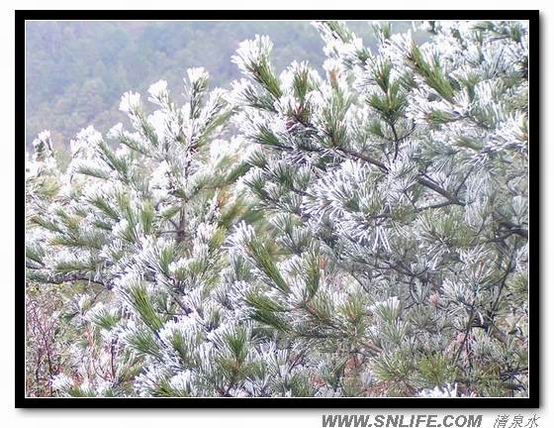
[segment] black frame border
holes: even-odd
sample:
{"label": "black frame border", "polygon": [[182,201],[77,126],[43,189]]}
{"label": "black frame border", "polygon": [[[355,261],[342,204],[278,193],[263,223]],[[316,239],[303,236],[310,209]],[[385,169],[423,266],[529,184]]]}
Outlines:
{"label": "black frame border", "polygon": [[[15,252],[15,408],[22,408],[452,408],[540,408],[539,309],[540,279],[539,208],[539,171],[540,157],[539,126],[540,104],[539,95],[540,73],[539,22],[540,14],[537,10],[334,10],[132,10],[15,10]],[[532,369],[529,374],[529,397],[521,398],[348,398],[115,398],[50,398],[26,397],[25,390],[25,206],[25,74],[25,21],[30,20],[317,20],[323,19],[348,20],[438,20],[442,19],[469,20],[529,20],[529,125],[530,151],[529,166],[530,202],[529,209],[533,224],[529,230],[529,255],[531,262],[529,266],[529,364]]]}

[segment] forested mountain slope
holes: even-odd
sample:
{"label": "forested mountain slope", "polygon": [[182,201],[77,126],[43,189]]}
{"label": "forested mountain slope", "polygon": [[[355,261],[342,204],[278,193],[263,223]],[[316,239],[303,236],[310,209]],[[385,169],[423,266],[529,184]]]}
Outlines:
{"label": "forested mountain slope", "polygon": [[[315,65],[321,64],[323,59],[323,43],[309,22],[247,21],[242,22],[158,21],[98,21],[94,22],[76,21],[69,22],[57,21],[27,23],[26,35],[26,104],[27,146],[42,129],[51,129],[55,143],[67,145],[70,139],[81,129],[91,124],[101,131],[105,131],[115,122],[126,119],[118,110],[120,94],[127,90],[144,91],[154,81],[165,78],[176,97],[182,94],[182,75],[187,68],[201,65],[213,76],[214,84],[223,86],[240,75],[237,69],[229,60],[241,41],[255,34],[268,34],[276,45],[272,56],[278,71],[293,60],[306,60]],[[366,22],[353,22],[351,26],[369,39],[370,33]],[[402,28],[409,24],[398,23]]]}

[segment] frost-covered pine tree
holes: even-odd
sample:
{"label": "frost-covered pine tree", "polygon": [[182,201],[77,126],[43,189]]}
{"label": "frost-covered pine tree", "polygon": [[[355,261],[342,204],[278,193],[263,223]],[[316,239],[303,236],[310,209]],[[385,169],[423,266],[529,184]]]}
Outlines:
{"label": "frost-covered pine tree", "polygon": [[278,75],[270,63],[271,41],[263,35],[242,43],[234,59],[246,76],[228,92],[217,89],[208,94],[208,75],[201,69],[188,70],[187,102],[179,108],[169,95],[164,81],[153,84],[148,93],[157,110],[147,115],[137,93],[124,94],[120,108],[129,115],[131,132],[119,124],[105,137],[88,127],[71,142],[72,156],[67,169],[58,168],[48,133],[39,134],[27,171],[27,282],[35,290],[60,290],[61,308],[51,315],[64,325],[60,363],[49,373],[51,392],[62,395],[173,396],[502,396],[527,394],[528,309],[527,305],[528,153],[527,26],[517,22],[429,22],[414,31],[427,30],[426,42],[416,43],[411,32],[395,34],[389,25],[371,25],[379,46],[371,50],[341,22],[317,22],[327,55],[322,74],[308,63],[294,63]]}
{"label": "frost-covered pine tree", "polygon": [[247,212],[229,185],[241,170],[241,162],[236,162],[237,140],[218,138],[232,110],[220,89],[207,94],[208,74],[201,69],[188,70],[187,92],[188,102],[180,108],[170,98],[164,81],[150,86],[150,100],[159,108],[148,116],[142,108],[139,93],[126,93],[122,98],[120,109],[128,114],[133,131],[125,131],[121,124],[113,128],[106,139],[92,128],[85,129],[71,142],[72,158],[66,172],[57,171],[48,134],[43,132],[35,142],[35,157],[28,171],[28,282],[45,284],[72,284],[74,292],[62,311],[80,337],[70,349],[71,363],[53,379],[53,388],[69,395],[216,395],[226,393],[232,386],[233,367],[245,343],[235,343],[236,337],[242,338],[246,328],[227,306],[233,295],[224,291],[226,262],[222,247],[227,229]]}
{"label": "frost-covered pine tree", "polygon": [[434,389],[446,395],[498,396],[527,394],[528,309],[527,305],[528,141],[527,27],[519,22],[427,22],[428,40],[418,46],[411,33],[393,34],[390,25],[374,26],[379,48],[371,50],[341,22],[315,23],[326,43],[325,78],[306,63],[294,63],[278,76],[270,64],[271,42],[264,36],[243,43],[235,59],[248,79],[235,85],[235,95],[243,109],[237,122],[248,140],[261,146],[248,160],[252,167],[244,181],[269,219],[269,233],[260,234],[253,226],[243,225],[234,233],[232,250],[255,274],[245,297],[254,319],[268,328],[278,344],[299,349],[303,357],[301,364],[316,395],[374,396],[379,395],[435,395]]}

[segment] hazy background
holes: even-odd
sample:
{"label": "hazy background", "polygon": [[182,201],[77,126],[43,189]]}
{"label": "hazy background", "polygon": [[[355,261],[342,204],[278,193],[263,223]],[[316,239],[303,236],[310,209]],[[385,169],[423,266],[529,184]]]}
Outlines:
{"label": "hazy background", "polygon": [[[182,80],[188,67],[204,66],[209,72],[214,86],[226,86],[240,74],[237,66],[231,62],[231,58],[241,41],[257,34],[269,34],[274,44],[273,61],[278,73],[293,60],[306,60],[319,68],[324,59],[322,42],[316,30],[309,22],[301,21],[114,21],[35,21],[26,23],[26,142],[28,147],[39,131],[49,128],[56,146],[66,146],[71,138],[81,129],[91,124],[103,133],[126,117],[117,110],[122,93],[129,90],[137,91],[144,95],[149,85],[161,79],[167,80],[173,97],[177,99],[183,92]],[[367,22],[356,21],[348,24],[372,46],[371,32]],[[396,23],[395,28],[407,28],[410,23]]]}

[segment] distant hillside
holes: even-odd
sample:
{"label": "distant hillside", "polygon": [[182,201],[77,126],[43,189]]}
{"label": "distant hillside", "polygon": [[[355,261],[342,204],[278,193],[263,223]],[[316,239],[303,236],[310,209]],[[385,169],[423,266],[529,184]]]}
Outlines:
{"label": "distant hillside", "polygon": [[[139,21],[104,21],[92,22],[82,21],[68,22],[58,21],[42,22],[38,21],[26,23],[27,143],[28,145],[42,129],[50,129],[56,142],[66,145],[76,132],[90,124],[103,131],[125,118],[117,111],[121,93],[130,90],[144,92],[150,84],[160,79],[166,79],[174,95],[182,93],[182,79],[188,67],[204,66],[211,73],[214,85],[225,85],[239,76],[238,68],[229,60],[241,41],[257,34],[268,34],[274,42],[274,64],[279,71],[294,59],[307,61],[318,66],[323,62],[322,41],[309,22],[287,21],[191,22]],[[366,39],[371,38],[367,22],[354,22],[349,25]]]}

